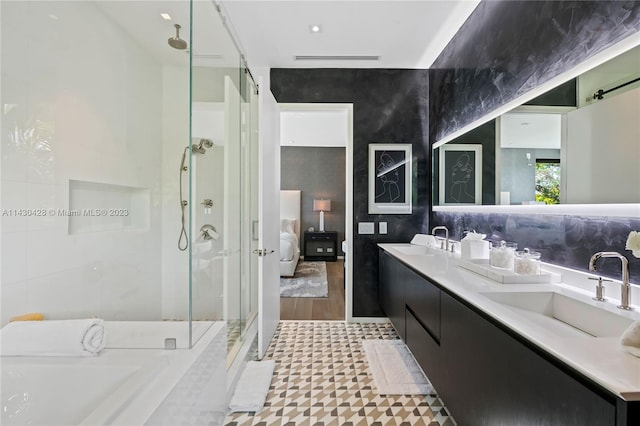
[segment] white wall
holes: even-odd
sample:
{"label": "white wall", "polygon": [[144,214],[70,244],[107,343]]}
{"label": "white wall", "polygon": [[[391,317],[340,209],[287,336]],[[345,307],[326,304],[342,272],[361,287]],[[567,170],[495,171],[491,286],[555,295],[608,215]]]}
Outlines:
{"label": "white wall", "polygon": [[[1,303],[3,323],[15,315],[39,310],[50,318],[97,316],[109,319],[156,319],[160,317],[161,281],[161,169],[162,69],[154,61],[91,3],[35,2],[2,2],[2,103],[5,109],[2,124],[2,209],[45,209],[44,217],[2,215]],[[69,208],[69,179],[147,189],[150,201],[142,214],[148,215],[148,228],[115,230],[72,235],[68,234],[68,217],[49,213],[48,209]]]}
{"label": "white wall", "polygon": [[348,113],[345,111],[287,111],[285,110],[280,113],[280,126],[281,130],[280,145],[285,146],[341,147],[346,147],[347,141],[344,136],[348,133]]}
{"label": "white wall", "polygon": [[640,203],[640,144],[640,88],[614,96],[611,96],[594,104],[568,113],[567,123],[568,127],[566,160],[567,182],[567,203],[575,204],[586,203]]}
{"label": "white wall", "polygon": [[[578,79],[578,106],[581,107],[594,103],[593,94],[601,89],[606,90],[635,79],[640,76],[640,45],[615,57],[601,65],[580,75]],[[619,89],[605,96],[605,98],[617,95],[626,91],[639,87],[640,83],[635,83]]]}
{"label": "white wall", "polygon": [[[163,213],[162,233],[162,317],[169,319],[187,319],[189,300],[189,251],[178,251],[178,240],[181,229],[181,218],[179,186],[181,157],[185,147],[189,146],[189,80],[188,57],[185,57],[185,67],[169,66],[163,67],[162,102],[162,207]],[[189,200],[189,172],[183,172],[183,199]],[[187,235],[189,231],[189,207],[185,211],[185,224]],[[189,166],[188,153],[185,162]]]}

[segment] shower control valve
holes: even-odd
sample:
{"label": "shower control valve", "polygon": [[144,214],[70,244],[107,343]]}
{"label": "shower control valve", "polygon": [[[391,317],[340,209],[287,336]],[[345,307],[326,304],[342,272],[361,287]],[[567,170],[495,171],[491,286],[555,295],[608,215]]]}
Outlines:
{"label": "shower control valve", "polygon": [[211,210],[213,206],[213,203],[211,199],[204,199],[204,201],[200,204],[204,206],[204,213],[207,214],[211,214],[212,211]]}
{"label": "shower control valve", "polygon": [[200,229],[201,235],[204,240],[217,240],[220,236],[214,226],[209,224],[204,224]]}

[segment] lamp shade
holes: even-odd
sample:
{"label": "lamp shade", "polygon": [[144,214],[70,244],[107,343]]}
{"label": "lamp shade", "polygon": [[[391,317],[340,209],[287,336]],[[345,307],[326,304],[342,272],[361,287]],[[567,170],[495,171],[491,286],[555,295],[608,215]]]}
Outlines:
{"label": "lamp shade", "polygon": [[331,211],[331,200],[321,199],[314,199],[313,202],[313,211]]}

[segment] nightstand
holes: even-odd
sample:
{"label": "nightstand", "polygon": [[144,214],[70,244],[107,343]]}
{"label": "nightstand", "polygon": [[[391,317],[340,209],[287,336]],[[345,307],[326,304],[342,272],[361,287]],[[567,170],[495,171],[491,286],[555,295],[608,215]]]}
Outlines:
{"label": "nightstand", "polygon": [[304,260],[321,261],[337,261],[337,232],[333,231],[316,232],[304,231]]}

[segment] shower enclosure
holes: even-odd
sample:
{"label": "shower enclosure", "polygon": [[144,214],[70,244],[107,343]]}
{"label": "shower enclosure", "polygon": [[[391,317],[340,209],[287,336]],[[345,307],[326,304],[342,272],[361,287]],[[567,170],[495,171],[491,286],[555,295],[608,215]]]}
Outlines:
{"label": "shower enclosure", "polygon": [[[0,2],[2,71],[1,220],[1,326],[17,315],[39,311],[48,319],[103,317],[115,331],[132,331],[130,340],[117,345],[134,348],[164,348],[174,338],[178,349],[190,349],[214,322],[225,321],[228,328],[229,362],[257,311],[256,240],[257,206],[257,87],[215,3],[204,1],[126,2],[100,1]],[[172,19],[164,20],[159,13],[167,13]]]}

